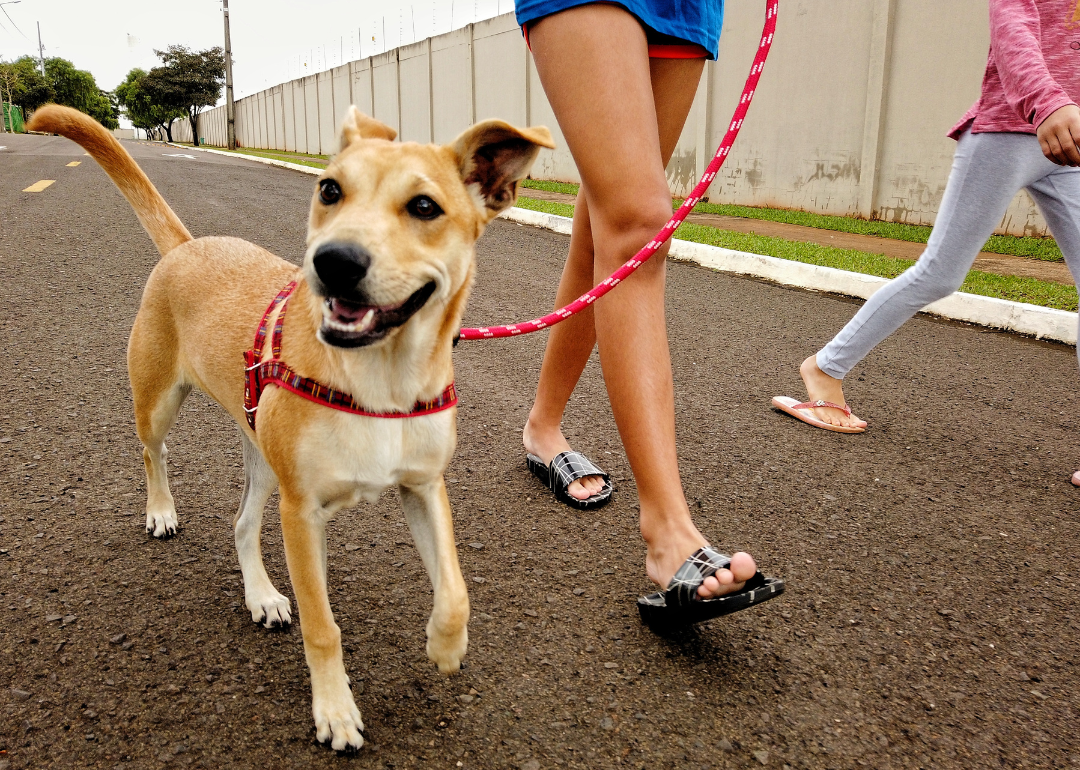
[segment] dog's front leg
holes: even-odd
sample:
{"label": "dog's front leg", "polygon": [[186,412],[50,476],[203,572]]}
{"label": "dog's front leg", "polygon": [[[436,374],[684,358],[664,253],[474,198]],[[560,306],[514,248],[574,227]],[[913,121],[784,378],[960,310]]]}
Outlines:
{"label": "dog's front leg", "polygon": [[315,503],[291,492],[282,484],[280,505],[282,529],[287,564],[296,600],[306,657],[310,672],[312,687],[312,705],[318,741],[329,742],[335,750],[359,749],[363,744],[363,723],[353,698],[343,661],[340,630],[334,621],[327,590],[325,521]]}
{"label": "dog's front leg", "polygon": [[437,664],[441,673],[448,674],[458,670],[468,645],[467,623],[469,616],[469,601],[455,546],[451,511],[442,476],[435,481],[419,486],[399,486],[403,506],[418,551],[429,574],[434,590],[434,608],[427,627],[427,652],[430,659]]}

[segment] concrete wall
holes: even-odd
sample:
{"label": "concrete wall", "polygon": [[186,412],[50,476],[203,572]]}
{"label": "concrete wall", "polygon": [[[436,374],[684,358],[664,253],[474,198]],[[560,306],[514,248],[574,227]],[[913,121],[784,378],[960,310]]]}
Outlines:
{"label": "concrete wall", "polygon": [[[955,144],[944,135],[978,96],[989,40],[986,0],[784,0],[772,51],[743,130],[709,193],[711,201],[798,209],[829,214],[865,216],[918,224],[933,224],[950,167]],[[542,152],[532,172],[535,178],[580,181],[512,14],[507,14],[276,87],[237,102],[237,135],[242,145],[329,155],[336,150],[336,132],[349,103],[398,130],[402,141],[448,142],[476,120],[495,116],[521,125],[547,125],[556,137],[557,150]],[[673,194],[685,194],[693,187],[724,135],[758,45],[766,0],[728,2],[718,62],[709,62],[668,171]],[[1000,231],[1021,234],[1045,233],[1045,224],[1025,192],[1011,204]],[[200,130],[210,144],[224,144],[224,107],[204,112]]]}

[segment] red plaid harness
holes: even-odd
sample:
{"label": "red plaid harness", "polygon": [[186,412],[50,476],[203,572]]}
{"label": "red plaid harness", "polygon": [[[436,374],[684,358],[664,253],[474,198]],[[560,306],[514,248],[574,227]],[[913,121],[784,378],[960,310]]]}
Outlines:
{"label": "red plaid harness", "polygon": [[[420,416],[440,412],[456,405],[458,401],[453,381],[435,399],[417,402],[410,411],[375,412],[360,405],[349,394],[297,374],[280,358],[282,331],[288,299],[298,283],[293,280],[281,290],[267,308],[256,332],[253,349],[245,352],[245,382],[244,405],[248,424],[255,431],[256,412],[263,388],[272,383],[310,401],[349,413],[378,418],[402,418]],[[271,338],[271,355],[266,361],[262,360],[269,318],[280,305]]]}

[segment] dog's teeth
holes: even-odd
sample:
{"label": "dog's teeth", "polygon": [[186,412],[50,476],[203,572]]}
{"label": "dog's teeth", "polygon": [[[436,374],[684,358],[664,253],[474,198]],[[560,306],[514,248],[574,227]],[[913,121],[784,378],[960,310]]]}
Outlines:
{"label": "dog's teeth", "polygon": [[367,330],[372,324],[376,310],[373,308],[368,310],[362,318],[358,321],[350,324],[346,324],[331,318],[326,318],[325,322],[328,327],[338,331],[353,333],[361,333]]}

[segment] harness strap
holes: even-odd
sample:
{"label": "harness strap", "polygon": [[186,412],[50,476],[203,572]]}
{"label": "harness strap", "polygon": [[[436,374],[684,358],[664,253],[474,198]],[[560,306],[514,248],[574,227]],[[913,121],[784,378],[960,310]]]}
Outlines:
{"label": "harness strap", "polygon": [[[280,359],[283,325],[288,299],[297,284],[294,280],[284,287],[270,304],[263,316],[256,333],[253,348],[245,353],[245,389],[244,408],[249,426],[254,430],[258,405],[264,386],[273,384],[315,403],[349,413],[369,417],[393,419],[421,416],[443,411],[457,405],[457,395],[453,381],[434,399],[417,401],[409,411],[380,412],[366,408],[355,401],[351,395],[299,374]],[[262,357],[269,319],[280,304],[271,335],[271,357],[264,361]]]}

